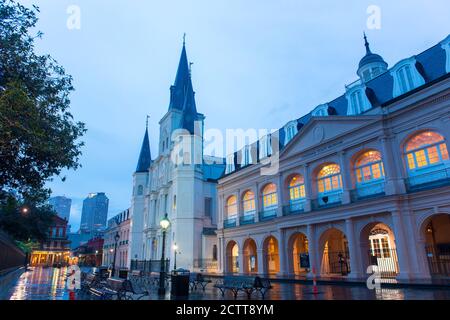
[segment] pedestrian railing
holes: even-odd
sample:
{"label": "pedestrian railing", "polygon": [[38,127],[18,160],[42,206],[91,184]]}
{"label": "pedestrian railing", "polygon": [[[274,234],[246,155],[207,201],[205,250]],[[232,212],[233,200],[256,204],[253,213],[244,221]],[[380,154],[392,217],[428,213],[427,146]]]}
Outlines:
{"label": "pedestrian railing", "polygon": [[382,278],[394,278],[398,275],[399,271],[398,259],[396,249],[382,248],[377,248],[375,249],[369,249],[368,256],[369,254],[369,264],[373,265],[378,267],[378,272]]}
{"label": "pedestrian railing", "polygon": [[[130,263],[130,270],[136,270],[144,272],[160,272],[161,270],[161,260],[131,260]],[[169,271],[170,264],[170,260],[168,259],[167,258],[164,262],[165,273]]]}
{"label": "pedestrian railing", "polygon": [[445,244],[440,244],[434,246],[432,245],[427,245],[425,248],[431,275],[435,276],[450,277],[450,243]]}

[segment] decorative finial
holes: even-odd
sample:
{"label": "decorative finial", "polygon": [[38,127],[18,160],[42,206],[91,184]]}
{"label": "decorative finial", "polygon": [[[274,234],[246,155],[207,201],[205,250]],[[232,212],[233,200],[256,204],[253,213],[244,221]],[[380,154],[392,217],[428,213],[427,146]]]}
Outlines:
{"label": "decorative finial", "polygon": [[185,46],[185,42],[186,34],[185,32],[183,35],[183,46]]}
{"label": "decorative finial", "polygon": [[146,117],[146,130],[148,130],[148,122],[150,117],[148,114]]}
{"label": "decorative finial", "polygon": [[364,31],[364,36],[366,51],[367,54],[370,54],[371,52],[368,40],[367,39],[366,33]]}

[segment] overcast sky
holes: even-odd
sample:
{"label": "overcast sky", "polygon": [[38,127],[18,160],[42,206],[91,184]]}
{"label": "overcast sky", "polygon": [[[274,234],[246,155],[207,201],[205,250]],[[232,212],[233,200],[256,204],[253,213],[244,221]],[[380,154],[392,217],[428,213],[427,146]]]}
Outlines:
{"label": "overcast sky", "polygon": [[[169,88],[174,80],[182,44],[183,32],[187,33],[186,39],[188,59],[193,62],[192,73],[198,111],[206,115],[205,128],[279,128],[289,121],[342,94],[345,85],[355,81],[358,62],[365,55],[362,34],[366,30],[373,51],[382,55],[391,66],[401,59],[420,53],[445,38],[450,32],[450,4],[448,0],[369,1],[233,0],[169,1],[129,0],[21,0],[24,5],[37,4],[41,10],[38,26],[44,33],[44,38],[36,44],[39,52],[51,54],[74,78],[75,91],[72,95],[72,112],[77,120],[85,122],[88,129],[81,161],[83,167],[75,172],[68,172],[66,182],[56,180],[49,185],[56,195],[65,195],[74,199],[71,217],[72,232],[78,229],[83,198],[90,192],[105,191],[110,200],[109,217],[130,206],[132,175],[135,168],[145,128],[145,115],[150,114],[150,135],[152,155],[157,155],[158,121],[166,113],[169,100]],[[370,5],[377,5],[381,10],[381,29],[367,29],[367,10]],[[77,5],[81,13],[81,29],[68,29],[67,24],[69,5]]]}

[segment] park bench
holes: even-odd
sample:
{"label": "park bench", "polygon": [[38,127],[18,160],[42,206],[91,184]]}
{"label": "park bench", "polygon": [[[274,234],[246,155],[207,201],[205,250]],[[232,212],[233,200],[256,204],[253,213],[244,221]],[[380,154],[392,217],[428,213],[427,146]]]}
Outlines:
{"label": "park bench", "polygon": [[94,274],[90,273],[86,273],[82,272],[81,275],[81,283],[80,287],[81,291],[85,292],[89,292],[90,288],[93,287],[97,287],[100,283],[99,277]]}
{"label": "park bench", "polygon": [[123,282],[121,294],[121,298],[125,300],[134,300],[137,295],[136,300],[139,300],[146,296],[150,296],[150,291],[148,286],[143,284],[142,282],[137,282],[135,277],[132,279],[126,280]]}
{"label": "park bench", "polygon": [[259,292],[264,300],[265,295],[272,287],[269,280],[265,279],[261,279],[259,276],[253,277],[229,276],[225,276],[222,280],[217,282],[214,286],[220,290],[223,297],[227,290],[231,291],[235,299],[240,291],[244,292],[249,300],[253,292]]}
{"label": "park bench", "polygon": [[120,300],[129,299],[129,296],[127,294],[129,287],[125,287],[125,280],[119,279],[109,278],[98,286],[90,287],[89,292],[94,298],[102,300],[114,300],[112,299]]}
{"label": "park bench", "polygon": [[205,291],[207,285],[212,282],[210,279],[206,279],[201,273],[191,273],[190,276],[189,283],[191,290],[197,290],[198,286],[200,285],[203,291]]}

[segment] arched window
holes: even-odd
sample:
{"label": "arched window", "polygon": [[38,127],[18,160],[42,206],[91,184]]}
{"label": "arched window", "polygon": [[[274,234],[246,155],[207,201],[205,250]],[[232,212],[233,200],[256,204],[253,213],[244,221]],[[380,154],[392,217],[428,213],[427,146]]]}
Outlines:
{"label": "arched window", "polygon": [[445,161],[449,160],[448,150],[443,136],[435,132],[427,131],[416,135],[409,140],[406,145],[406,158],[409,171],[412,172],[441,164]]}
{"label": "arched window", "polygon": [[385,175],[384,172],[384,168],[382,160],[381,153],[377,151],[368,151],[361,155],[357,160],[355,166],[357,184],[362,184],[384,179]]}
{"label": "arched window", "polygon": [[330,164],[323,167],[318,174],[317,178],[319,198],[319,205],[321,206],[329,204],[341,202],[341,196],[343,187],[342,178],[340,171],[340,166],[336,164]]}
{"label": "arched window", "polygon": [[337,191],[342,189],[342,177],[340,173],[340,166],[336,164],[331,164],[323,167],[320,171],[318,175],[318,189],[319,193],[325,193]]}
{"label": "arched window", "polygon": [[267,185],[266,185],[263,190],[263,205],[264,211],[270,210],[276,208],[278,204],[277,199],[277,188],[275,184],[271,183]]}
{"label": "arched window", "polygon": [[227,218],[229,219],[236,218],[237,214],[237,200],[236,196],[231,196],[227,199],[226,208]]}
{"label": "arched window", "polygon": [[140,185],[139,184],[137,193],[139,196],[143,195],[143,187],[144,186]]}
{"label": "arched window", "polygon": [[304,180],[303,176],[299,175],[296,175],[290,179],[288,187],[289,191],[290,207],[289,206],[290,210],[291,213],[301,211],[304,209],[304,204],[306,195],[305,190]]}
{"label": "arched window", "polygon": [[251,215],[253,215],[255,211],[255,196],[253,192],[249,190],[250,191],[245,192],[244,196],[243,197],[243,206],[244,216]]}

